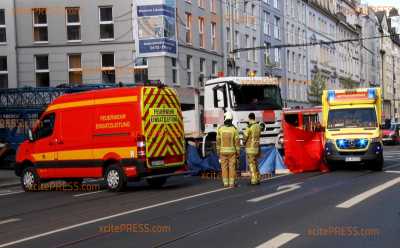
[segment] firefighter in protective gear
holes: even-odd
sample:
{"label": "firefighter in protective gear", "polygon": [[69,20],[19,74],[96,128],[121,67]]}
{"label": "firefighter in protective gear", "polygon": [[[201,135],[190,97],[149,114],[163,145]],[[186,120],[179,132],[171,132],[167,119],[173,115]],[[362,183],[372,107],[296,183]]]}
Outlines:
{"label": "firefighter in protective gear", "polygon": [[236,171],[236,163],[240,153],[240,143],[239,134],[237,129],[232,123],[233,117],[231,113],[227,112],[224,116],[224,125],[220,126],[217,131],[217,141],[216,139],[217,151],[221,166],[222,174],[222,178],[224,187],[235,187]]}
{"label": "firefighter in protective gear", "polygon": [[249,117],[249,126],[245,129],[243,138],[244,140],[244,144],[246,148],[246,156],[248,164],[250,169],[251,175],[251,184],[256,185],[260,183],[260,175],[258,167],[258,163],[257,159],[259,155],[260,151],[260,140],[261,128],[259,124],[255,120],[255,114],[250,112]]}

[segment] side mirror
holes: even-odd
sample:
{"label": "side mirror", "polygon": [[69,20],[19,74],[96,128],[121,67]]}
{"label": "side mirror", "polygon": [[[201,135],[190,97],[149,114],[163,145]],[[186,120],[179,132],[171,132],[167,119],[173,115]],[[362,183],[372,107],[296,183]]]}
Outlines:
{"label": "side mirror", "polygon": [[30,142],[33,142],[34,141],[33,134],[31,129],[29,129],[28,132],[28,138]]}

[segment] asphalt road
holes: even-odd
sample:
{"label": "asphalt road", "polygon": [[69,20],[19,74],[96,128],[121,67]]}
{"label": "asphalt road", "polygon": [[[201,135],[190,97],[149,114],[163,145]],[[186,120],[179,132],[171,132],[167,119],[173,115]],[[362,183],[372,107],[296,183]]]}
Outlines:
{"label": "asphalt road", "polygon": [[145,183],[132,184],[128,191],[121,193],[112,193],[104,190],[88,192],[62,192],[58,191],[25,193],[18,187],[0,189],[0,247],[192,247],[333,247],[398,247],[400,230],[400,146],[385,147],[385,168],[383,172],[375,172],[354,168],[349,168],[331,173],[308,173],[296,175],[287,175],[266,180],[259,186],[249,186],[246,181],[240,181],[240,187],[233,189],[222,189],[219,180],[194,177],[182,177],[173,179],[161,190],[150,189]]}

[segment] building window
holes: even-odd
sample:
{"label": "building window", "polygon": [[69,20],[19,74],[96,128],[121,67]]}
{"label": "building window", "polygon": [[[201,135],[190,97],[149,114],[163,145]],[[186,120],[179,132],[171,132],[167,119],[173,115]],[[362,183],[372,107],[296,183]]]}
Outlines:
{"label": "building window", "polygon": [[200,69],[199,67],[200,71],[199,82],[201,87],[205,86],[204,85],[204,81],[206,73],[205,71],[206,65],[206,60],[204,58],[200,58]]}
{"label": "building window", "polygon": [[[236,42],[234,49],[236,49],[240,48],[241,40],[239,31],[235,31],[235,42],[236,40],[235,44]],[[240,53],[239,51],[235,53],[236,58],[239,59],[240,59]]]}
{"label": "building window", "polygon": [[[245,37],[245,43],[247,48],[250,48],[251,44],[250,43],[249,35],[246,34]],[[247,51],[247,60],[250,61],[251,59],[251,55],[250,51]]]}
{"label": "building window", "polygon": [[210,0],[210,9],[212,13],[216,13],[216,0]]}
{"label": "building window", "polygon": [[201,48],[205,48],[204,35],[204,19],[203,17],[199,17],[198,22],[199,20],[199,44]]}
{"label": "building window", "polygon": [[81,41],[81,32],[80,13],[80,8],[78,7],[69,7],[67,8],[66,9],[66,19],[67,33],[67,37],[68,41]]}
{"label": "building window", "polygon": [[187,54],[186,61],[187,77],[188,82],[187,83],[188,85],[192,85],[193,80],[192,67],[193,69],[192,62],[192,56],[188,55]]}
{"label": "building window", "polygon": [[271,64],[270,57],[270,51],[269,46],[270,48],[270,43],[265,42],[264,45],[265,49],[264,47],[264,63],[267,67],[268,66]]}
{"label": "building window", "polygon": [[45,8],[35,8],[37,9],[33,9],[33,18],[34,38],[34,42],[48,42],[48,29],[47,16],[47,12]]}
{"label": "building window", "polygon": [[275,62],[278,68],[279,66],[280,68],[280,63],[281,59],[280,56],[280,52],[278,48],[275,48],[275,57],[274,55],[275,59]]}
{"label": "building window", "polygon": [[105,83],[115,83],[115,66],[114,53],[102,53],[101,55],[101,59],[102,69],[101,67],[102,75],[102,82]]}
{"label": "building window", "polygon": [[172,64],[172,82],[173,84],[177,84],[178,82],[178,75],[177,66],[177,62],[176,58],[171,58],[172,62],[171,60]]}
{"label": "building window", "polygon": [[191,13],[186,13],[186,43],[191,44],[192,44],[192,17]]}
{"label": "building window", "polygon": [[287,59],[286,57],[287,62],[286,62],[288,66],[287,65],[288,69],[289,74],[291,71],[291,65],[290,56],[290,52],[291,51],[287,50]]}
{"label": "building window", "polygon": [[5,11],[4,9],[0,9],[0,43],[5,43],[7,42],[6,29],[5,15]]}
{"label": "building window", "polygon": [[35,66],[36,82],[36,86],[39,87],[49,87],[50,85],[50,73],[49,66],[48,55],[36,55],[35,58]]}
{"label": "building window", "polygon": [[264,12],[264,32],[266,35],[270,35],[271,34],[270,19],[270,14],[268,12]]}
{"label": "building window", "polygon": [[147,58],[143,58],[141,57],[135,59],[134,68],[134,82],[136,83],[140,83],[145,84],[147,81],[148,83],[148,63]]}
{"label": "building window", "polygon": [[113,11],[112,7],[99,7],[99,14],[100,34],[100,40],[113,40],[114,38],[114,28]]}
{"label": "building window", "polygon": [[218,63],[216,61],[212,61],[212,71],[211,73],[213,77],[217,77],[218,69]]}
{"label": "building window", "polygon": [[72,54],[68,56],[69,69],[68,67],[69,75],[69,84],[72,85],[81,85],[82,83],[82,71],[81,54]]}
{"label": "building window", "polygon": [[205,0],[198,0],[198,6],[203,9],[205,9]]}
{"label": "building window", "polygon": [[0,88],[8,88],[8,69],[7,60],[7,56],[0,56]]}
{"label": "building window", "polygon": [[212,22],[211,25],[211,49],[215,51],[216,49],[216,23]]}
{"label": "building window", "polygon": [[256,26],[256,13],[255,15],[256,9],[255,10],[256,6],[255,5],[251,5],[251,16],[249,18],[248,23],[252,25],[255,30]]}
{"label": "building window", "polygon": [[274,0],[273,4],[274,8],[278,8],[277,9],[279,8],[278,4],[278,0]]}
{"label": "building window", "polygon": [[280,40],[280,19],[279,17],[275,17],[274,20],[274,37],[279,40]]}
{"label": "building window", "polygon": [[[258,61],[256,49],[253,49],[252,52],[253,60],[256,64]],[[255,48],[256,46],[256,39],[257,38],[253,37],[252,47]]]}

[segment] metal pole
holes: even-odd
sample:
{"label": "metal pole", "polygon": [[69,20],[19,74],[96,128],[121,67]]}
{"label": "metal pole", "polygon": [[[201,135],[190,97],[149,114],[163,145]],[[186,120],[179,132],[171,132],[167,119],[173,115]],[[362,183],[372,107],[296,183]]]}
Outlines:
{"label": "metal pole", "polygon": [[229,5],[229,17],[230,43],[230,47],[229,52],[230,50],[229,56],[231,64],[231,69],[229,74],[231,74],[228,76],[235,76],[235,55],[233,52],[233,51],[235,48],[235,27],[234,22],[235,24],[234,17],[234,9],[236,6],[236,0],[230,0]]}

